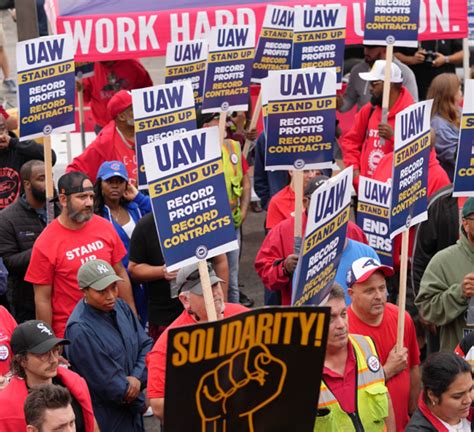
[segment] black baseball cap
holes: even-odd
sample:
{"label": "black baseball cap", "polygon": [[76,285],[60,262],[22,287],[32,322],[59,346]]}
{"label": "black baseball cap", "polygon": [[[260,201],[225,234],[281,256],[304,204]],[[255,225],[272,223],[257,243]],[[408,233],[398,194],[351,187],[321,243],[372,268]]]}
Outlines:
{"label": "black baseball cap", "polygon": [[18,354],[30,352],[36,354],[45,354],[59,344],[63,345],[70,344],[69,340],[56,337],[51,327],[43,321],[39,320],[30,320],[18,325],[13,332],[10,343],[11,348],[14,354]]}
{"label": "black baseball cap", "polygon": [[324,175],[318,175],[312,179],[308,182],[305,189],[304,190],[304,196],[306,197],[310,197],[313,193],[316,190],[321,186],[328,180],[329,180],[329,177]]}
{"label": "black baseball cap", "polygon": [[203,128],[204,124],[206,124],[215,119],[219,119],[220,118],[220,114],[219,112],[207,113],[202,113],[201,109],[196,110],[196,119],[197,129]]}
{"label": "black baseball cap", "polygon": [[77,193],[93,191],[94,190],[92,186],[88,187],[84,187],[83,184],[85,180],[90,180],[86,174],[82,172],[71,172],[61,176],[58,182],[58,196],[53,199],[53,201],[58,201],[59,194],[69,195]]}

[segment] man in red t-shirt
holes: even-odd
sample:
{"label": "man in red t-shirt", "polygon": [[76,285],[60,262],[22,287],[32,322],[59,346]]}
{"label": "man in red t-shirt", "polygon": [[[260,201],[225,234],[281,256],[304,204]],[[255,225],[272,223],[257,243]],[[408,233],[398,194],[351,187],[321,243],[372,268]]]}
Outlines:
{"label": "man in red t-shirt", "polygon": [[[146,360],[148,371],[148,383],[147,394],[154,414],[163,422],[164,412],[165,382],[168,333],[170,329],[208,321],[199,273],[198,264],[183,267],[178,272],[172,295],[178,296],[183,305],[184,310],[181,314],[161,335],[148,355]],[[221,285],[222,279],[218,278],[211,265],[208,263],[210,280],[218,320],[249,310],[240,304],[224,303],[224,296]]]}
{"label": "man in red t-shirt", "polygon": [[141,63],[133,59],[128,60],[106,61],[94,63],[94,75],[83,80],[84,100],[90,103],[93,118],[97,126],[96,129],[99,130],[109,123],[113,119],[107,111],[107,104],[115,94],[121,90],[129,90],[150,87],[153,83],[148,73]]}
{"label": "man in red t-shirt", "polygon": [[397,352],[396,348],[398,315],[398,307],[387,302],[387,288],[385,277],[394,275],[393,268],[382,265],[372,257],[364,257],[355,260],[347,276],[348,292],[352,299],[352,303],[348,310],[350,333],[372,337],[382,362],[387,384],[392,401],[397,425],[397,431],[403,431],[409,420],[409,414],[415,411],[420,390],[420,354],[413,322],[409,314],[405,312],[405,319],[403,349]]}
{"label": "man in red t-shirt", "polygon": [[120,161],[125,165],[131,183],[136,185],[137,175],[137,163],[135,147],[135,136],[131,92],[123,90],[113,96],[108,105],[108,110],[112,119],[103,129],[94,141],[87,147],[83,153],[73,159],[66,169],[67,172],[79,171],[85,173],[95,184],[99,168],[103,162],[107,161],[116,160]]}
{"label": "man in red t-shirt", "polygon": [[50,324],[59,337],[63,337],[67,320],[82,295],[77,283],[77,272],[84,262],[95,259],[102,259],[110,263],[119,277],[125,281],[118,283],[120,296],[127,302],[136,313],[128,274],[121,261],[126,251],[120,238],[110,222],[93,214],[93,185],[84,173],[74,172],[62,176],[58,183],[58,199],[62,209],[61,213],[40,235],[33,246],[31,259],[24,279],[34,285],[36,317]]}

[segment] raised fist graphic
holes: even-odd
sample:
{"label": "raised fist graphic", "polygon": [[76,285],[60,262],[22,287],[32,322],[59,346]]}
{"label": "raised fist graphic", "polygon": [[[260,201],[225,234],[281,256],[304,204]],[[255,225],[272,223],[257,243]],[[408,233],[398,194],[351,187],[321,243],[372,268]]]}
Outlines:
{"label": "raised fist graphic", "polygon": [[196,400],[198,411],[202,421],[201,432],[254,432],[253,415],[274,400],[281,392],[286,378],[287,368],[284,362],[272,355],[266,346],[259,344],[235,353],[230,359],[223,362],[213,370],[201,377],[196,394]]}

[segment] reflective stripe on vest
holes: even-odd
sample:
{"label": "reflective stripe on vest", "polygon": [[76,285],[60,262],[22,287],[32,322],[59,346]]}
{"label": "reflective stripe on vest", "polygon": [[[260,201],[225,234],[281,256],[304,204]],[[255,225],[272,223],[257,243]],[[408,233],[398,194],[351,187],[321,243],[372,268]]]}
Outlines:
{"label": "reflective stripe on vest", "polygon": [[[384,429],[384,420],[388,415],[388,401],[383,368],[379,361],[375,347],[371,339],[367,337],[359,335],[350,335],[349,339],[354,349],[357,365],[357,415],[364,426],[365,431],[380,431]],[[315,430],[318,430],[318,420],[320,425],[323,423],[329,432],[343,430],[354,430],[352,421],[349,415],[343,411],[334,395],[322,380],[321,384],[318,409],[321,413],[324,409],[332,411],[331,417],[317,417]],[[367,362],[370,357],[375,367],[378,360],[378,370],[373,371],[369,368]],[[377,396],[372,400],[368,400],[368,394],[379,395],[382,399]],[[332,425],[337,429],[330,429]]]}
{"label": "reflective stripe on vest", "polygon": [[[241,154],[240,143],[234,140],[229,139],[225,139],[222,149],[223,167],[225,178],[227,192],[232,211],[236,207],[237,207],[240,196],[235,194],[233,186],[241,187],[243,175],[241,159]],[[234,164],[231,159],[234,153],[238,159],[238,163]]]}

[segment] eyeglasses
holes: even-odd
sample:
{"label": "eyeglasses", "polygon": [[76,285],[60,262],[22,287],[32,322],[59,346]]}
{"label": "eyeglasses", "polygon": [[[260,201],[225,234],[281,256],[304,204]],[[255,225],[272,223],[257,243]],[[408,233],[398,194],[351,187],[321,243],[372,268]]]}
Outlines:
{"label": "eyeglasses", "polygon": [[42,354],[30,353],[38,359],[45,362],[49,360],[52,354],[54,358],[58,358],[62,355],[63,351],[63,347],[62,345],[58,345],[54,347],[54,348],[47,352]]}

